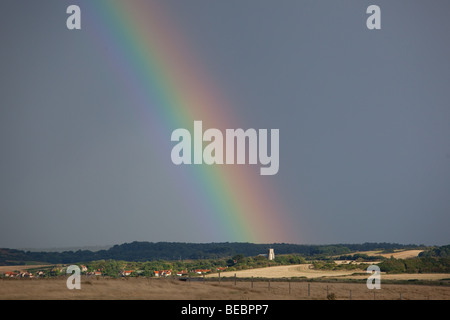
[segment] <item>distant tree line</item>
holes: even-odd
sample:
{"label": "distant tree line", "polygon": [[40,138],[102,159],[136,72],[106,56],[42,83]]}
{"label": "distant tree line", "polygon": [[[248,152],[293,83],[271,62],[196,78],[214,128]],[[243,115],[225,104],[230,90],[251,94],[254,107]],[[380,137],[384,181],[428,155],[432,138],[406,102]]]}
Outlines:
{"label": "distant tree line", "polygon": [[388,259],[378,264],[382,272],[391,273],[450,273],[450,257],[440,258],[442,257],[415,257],[417,258],[401,259],[393,259],[395,258]]}
{"label": "distant tree line", "polygon": [[389,273],[450,273],[450,245],[430,248],[420,253],[418,257],[407,259],[388,259],[379,264],[380,270]]}
{"label": "distant tree line", "polygon": [[338,264],[333,260],[316,260],[318,261],[313,261],[313,268],[317,270],[359,270],[367,268],[369,264],[368,262],[367,264],[359,263],[357,264],[352,262],[348,264]]}
{"label": "distant tree line", "polygon": [[450,257],[450,245],[445,245],[447,246],[436,247],[430,248],[424,251],[419,254],[419,257],[440,257],[444,258],[446,257]]}
{"label": "distant tree line", "polygon": [[363,261],[378,261],[385,260],[386,258],[382,256],[376,255],[370,256],[366,254],[362,254],[356,253],[357,254],[347,255],[342,255],[335,259],[336,260],[344,260]]}
{"label": "distant tree line", "polygon": [[122,270],[133,270],[132,276],[154,276],[154,271],[165,270],[171,270],[173,275],[179,272],[185,273],[194,276],[199,276],[195,272],[196,269],[208,270],[212,273],[218,273],[217,268],[226,268],[226,271],[232,271],[280,265],[307,263],[303,257],[296,255],[284,255],[276,258],[273,262],[262,256],[246,257],[240,253],[229,258],[215,259],[179,260],[169,260],[139,261],[103,260],[93,261],[86,263],[89,271],[100,270],[104,276],[118,277]]}
{"label": "distant tree line", "polygon": [[[155,276],[155,271],[170,270],[172,277],[179,273],[185,276],[199,277],[199,268],[201,273],[216,273],[224,271],[232,271],[266,267],[271,266],[297,264],[306,263],[305,259],[298,255],[282,255],[277,257],[273,260],[268,260],[265,256],[246,257],[242,254],[238,254],[229,258],[215,259],[174,260],[133,261],[113,260],[114,259],[74,263],[80,267],[82,274],[96,276],[104,276],[116,278],[124,275],[127,270],[126,276],[133,277],[151,277]],[[40,271],[40,277],[53,277],[65,274],[66,266],[60,264],[50,266],[31,268],[27,270],[36,275]],[[100,275],[93,273],[98,271]]]}
{"label": "distant tree line", "polygon": [[157,242],[135,242],[116,245],[106,250],[95,251],[85,250],[57,252],[34,252],[11,249],[0,249],[0,265],[15,265],[31,261],[59,264],[75,263],[82,261],[114,260],[133,261],[141,261],[203,259],[218,259],[230,257],[241,254],[245,257],[251,257],[267,253],[269,248],[274,248],[276,256],[287,254],[300,255],[309,259],[325,259],[332,255],[343,255],[357,251],[410,249],[423,247],[416,245],[406,245],[391,243],[338,244],[332,245],[304,245],[280,243],[268,244],[238,243],[191,243]]}

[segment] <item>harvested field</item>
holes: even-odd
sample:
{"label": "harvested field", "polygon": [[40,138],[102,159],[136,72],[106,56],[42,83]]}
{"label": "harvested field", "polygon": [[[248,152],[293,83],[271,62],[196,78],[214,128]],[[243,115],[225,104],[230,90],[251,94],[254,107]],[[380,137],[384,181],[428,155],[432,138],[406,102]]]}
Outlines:
{"label": "harvested field", "polygon": [[365,254],[369,256],[382,256],[386,258],[390,258],[392,256],[397,259],[405,259],[417,257],[420,253],[424,251],[425,250],[397,250],[392,253],[380,253],[383,251],[366,251],[356,252],[348,254],[348,255],[359,254]]}
{"label": "harvested field", "polygon": [[16,271],[23,272],[28,270],[29,269],[45,268],[53,266],[54,265],[18,265],[14,266],[0,266],[0,274],[1,274],[8,271]]}
{"label": "harvested field", "polygon": [[[252,277],[259,278],[280,278],[303,277],[308,278],[331,277],[336,277],[347,276],[356,272],[353,270],[341,270],[337,271],[317,270],[311,269],[312,265],[310,264],[302,264],[298,265],[277,266],[264,268],[251,269],[236,271],[226,272],[222,272],[220,276],[227,277],[234,277],[234,273],[238,277],[248,278]],[[217,277],[217,274],[212,274],[207,277]]]}
{"label": "harvested field", "polygon": [[[221,277],[234,277],[235,273],[237,278],[281,278],[291,278],[295,277],[300,278],[315,279],[319,278],[324,279],[367,279],[368,275],[364,269],[360,270],[339,270],[335,271],[331,270],[317,270],[311,269],[312,265],[310,264],[300,264],[302,265],[278,266],[265,268],[251,269],[238,271],[224,272],[221,273]],[[450,274],[441,273],[399,274],[390,274],[380,273],[383,280],[426,280],[435,281],[445,279],[450,279]],[[206,277],[218,277],[218,274],[211,274]]]}
{"label": "harvested field", "polygon": [[339,300],[373,300],[392,300],[401,298],[407,300],[450,300],[450,286],[407,285],[383,284],[380,290],[368,290],[365,283],[288,282],[284,281],[271,282],[265,281],[254,282],[246,281],[223,281],[219,282],[215,281],[184,281],[164,279],[131,278],[111,279],[106,278],[82,277],[81,290],[69,290],[66,286],[66,277],[56,279],[6,279],[0,280],[0,300],[13,299],[17,300],[24,299],[44,300],[48,299],[109,300],[113,299],[126,300],[146,299],[151,300],[201,300],[205,299],[224,300],[318,300],[327,299],[327,292]]}
{"label": "harvested field", "polygon": [[401,251],[392,253],[382,254],[378,254],[384,257],[389,258],[392,256],[396,259],[407,259],[416,257],[424,250],[408,250],[404,251]]}

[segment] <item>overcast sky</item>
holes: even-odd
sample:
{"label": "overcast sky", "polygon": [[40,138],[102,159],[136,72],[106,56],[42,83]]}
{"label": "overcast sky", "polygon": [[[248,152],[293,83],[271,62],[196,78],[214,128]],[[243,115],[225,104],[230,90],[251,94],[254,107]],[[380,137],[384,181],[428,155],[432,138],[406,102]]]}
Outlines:
{"label": "overcast sky", "polygon": [[[284,200],[294,227],[302,231],[302,243],[341,243],[390,242],[424,244],[450,244],[450,32],[450,1],[409,1],[195,0],[163,0],[163,7],[186,36],[185,40],[198,59],[233,104],[228,107],[249,128],[280,128],[280,172],[269,181]],[[84,1],[47,1],[2,0],[0,7],[0,247],[53,247],[115,244],[137,240],[199,242],[235,241],[202,231],[195,222],[180,219],[191,215],[184,211],[182,196],[175,193],[169,165],[161,166],[151,135],[137,112],[130,112],[128,97],[102,53],[93,43],[87,18],[81,30],[67,33],[65,8],[72,3],[83,7]],[[381,30],[368,30],[366,9],[372,3],[381,7]]]}

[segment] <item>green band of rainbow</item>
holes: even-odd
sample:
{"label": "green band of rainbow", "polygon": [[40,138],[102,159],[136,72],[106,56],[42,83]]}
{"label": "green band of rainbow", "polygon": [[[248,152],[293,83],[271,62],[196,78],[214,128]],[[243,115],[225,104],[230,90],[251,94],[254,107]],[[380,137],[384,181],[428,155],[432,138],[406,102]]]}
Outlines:
{"label": "green band of rainbow", "polygon": [[[177,128],[192,128],[194,120],[203,120],[204,127],[229,128],[238,128],[238,122],[227,111],[227,101],[221,95],[191,54],[188,45],[160,4],[164,1],[138,1],[97,0],[87,2],[86,7],[93,12],[92,20],[97,41],[104,41],[114,52],[110,53],[115,66],[119,71],[136,103],[146,108],[154,126],[157,126],[162,140],[161,146],[167,154],[167,161],[170,161],[170,133]],[[290,219],[281,202],[280,198],[268,184],[269,178],[259,175],[259,168],[242,165],[191,165],[185,167],[189,174],[184,178],[191,179],[194,192],[199,197],[198,201],[204,201],[209,216],[204,217],[212,230],[234,241],[244,241],[260,243],[275,242],[299,242],[299,237],[290,225]]]}

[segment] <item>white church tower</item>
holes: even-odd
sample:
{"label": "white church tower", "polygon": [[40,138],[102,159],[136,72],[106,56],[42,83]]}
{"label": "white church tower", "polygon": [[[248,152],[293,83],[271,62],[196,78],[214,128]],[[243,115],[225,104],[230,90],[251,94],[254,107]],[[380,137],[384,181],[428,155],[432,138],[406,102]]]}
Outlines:
{"label": "white church tower", "polygon": [[274,249],[270,248],[269,251],[268,256],[268,260],[274,260],[275,258]]}

